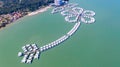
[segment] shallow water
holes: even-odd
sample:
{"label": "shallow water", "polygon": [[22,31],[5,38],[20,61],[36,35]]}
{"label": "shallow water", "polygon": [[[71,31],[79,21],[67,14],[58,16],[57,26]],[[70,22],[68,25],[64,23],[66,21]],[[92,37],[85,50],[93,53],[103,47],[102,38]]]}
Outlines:
{"label": "shallow water", "polygon": [[24,64],[20,63],[20,62],[22,58],[16,56],[19,51],[22,51],[21,47],[26,44],[32,43],[36,43],[40,46],[44,45],[50,42],[55,40],[65,34],[72,28],[73,24],[65,22],[64,18],[60,13],[58,14],[50,14],[51,10],[50,8],[47,12],[33,16],[29,17],[27,17],[27,16],[9,25],[5,28],[0,30],[0,67],[34,67],[32,66],[39,67],[120,67],[120,48],[120,41],[119,43],[120,37],[120,31],[119,14],[120,10],[119,6],[119,2],[118,0],[114,1],[102,0],[98,1],[90,0],[91,1],[83,0],[73,0],[70,2],[79,3],[80,7],[81,7],[85,9],[93,10],[97,13],[95,17],[96,21],[94,24],[86,24],[82,23],[82,24],[77,32],[69,39],[60,45],[41,54],[40,60],[34,60],[32,64]]}

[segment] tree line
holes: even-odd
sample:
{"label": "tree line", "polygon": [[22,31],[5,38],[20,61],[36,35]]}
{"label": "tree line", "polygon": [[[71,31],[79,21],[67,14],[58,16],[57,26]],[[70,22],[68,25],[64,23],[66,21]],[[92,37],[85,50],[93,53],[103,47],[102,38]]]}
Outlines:
{"label": "tree line", "polygon": [[55,1],[53,0],[0,0],[3,4],[2,3],[2,7],[0,7],[0,16],[2,14],[6,14],[11,13],[17,11],[28,11],[26,12],[30,11],[33,11],[43,6],[47,6],[49,3],[53,3]]}

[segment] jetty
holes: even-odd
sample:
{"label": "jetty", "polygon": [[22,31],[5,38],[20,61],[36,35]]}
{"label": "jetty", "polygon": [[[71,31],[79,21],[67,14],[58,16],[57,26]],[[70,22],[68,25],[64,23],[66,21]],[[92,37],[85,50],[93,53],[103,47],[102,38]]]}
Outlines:
{"label": "jetty", "polygon": [[[74,33],[75,35],[75,33],[79,28],[81,24],[81,22],[87,23],[91,23],[95,22],[95,20],[93,16],[95,15],[95,12],[90,10],[85,10],[82,8],[78,7],[77,8],[78,4],[74,4],[70,3],[71,4],[67,4],[63,6],[55,7],[52,11],[51,13],[53,14],[58,13],[60,12],[62,16],[66,17],[65,18],[65,22],[66,21],[70,23],[74,23],[74,24],[73,28],[64,35],[54,41],[43,46],[39,47],[38,46],[37,44],[28,44],[22,47],[23,52],[18,52],[18,56],[21,57],[23,56],[23,59],[21,61],[22,63],[26,63],[30,64],[32,63],[34,59],[39,59],[41,53],[47,50],[54,48],[54,47],[59,45],[63,42],[70,38]],[[90,20],[85,20],[88,19]]]}
{"label": "jetty", "polygon": [[59,45],[66,40],[75,33],[78,29],[80,25],[80,22],[79,22],[74,25],[74,26],[69,32],[58,39],[48,44],[41,47],[40,48],[41,53],[42,52],[52,48]]}

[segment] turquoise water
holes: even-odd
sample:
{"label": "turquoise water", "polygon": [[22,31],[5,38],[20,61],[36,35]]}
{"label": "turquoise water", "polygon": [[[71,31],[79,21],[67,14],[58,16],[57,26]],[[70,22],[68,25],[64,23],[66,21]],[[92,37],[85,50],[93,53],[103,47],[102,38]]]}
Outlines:
{"label": "turquoise water", "polygon": [[94,24],[86,24],[82,23],[82,24],[78,31],[69,39],[60,45],[41,54],[40,60],[36,60],[31,64],[24,64],[20,63],[20,62],[22,58],[16,56],[19,51],[22,51],[21,47],[26,44],[32,43],[36,43],[40,46],[44,45],[50,42],[55,40],[60,37],[66,33],[72,28],[73,24],[65,22],[64,17],[59,14],[53,14],[55,15],[50,14],[51,10],[50,8],[47,12],[33,16],[29,17],[27,17],[27,16],[7,26],[7,27],[0,30],[0,67],[48,67],[120,67],[120,40],[120,34],[119,11],[120,13],[119,3],[120,1],[116,0],[117,1],[102,0],[98,1],[90,0],[91,1],[83,0],[73,0],[70,2],[79,3],[80,7],[84,8],[85,9],[93,10],[97,13],[95,17],[96,21]]}

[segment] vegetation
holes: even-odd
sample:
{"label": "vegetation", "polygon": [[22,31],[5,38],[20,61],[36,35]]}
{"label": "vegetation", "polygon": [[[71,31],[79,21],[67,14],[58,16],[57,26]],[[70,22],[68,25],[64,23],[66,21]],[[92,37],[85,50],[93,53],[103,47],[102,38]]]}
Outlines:
{"label": "vegetation", "polygon": [[46,6],[50,3],[54,1],[55,0],[0,0],[0,28],[7,26],[6,25],[11,23],[22,17],[26,15],[30,12],[34,11],[44,6]]}
{"label": "vegetation", "polygon": [[55,0],[0,0],[0,16],[2,14],[6,14],[18,11],[26,11],[24,12],[28,11],[26,12],[30,11],[33,11],[39,8],[40,7],[45,6],[54,1]]}

